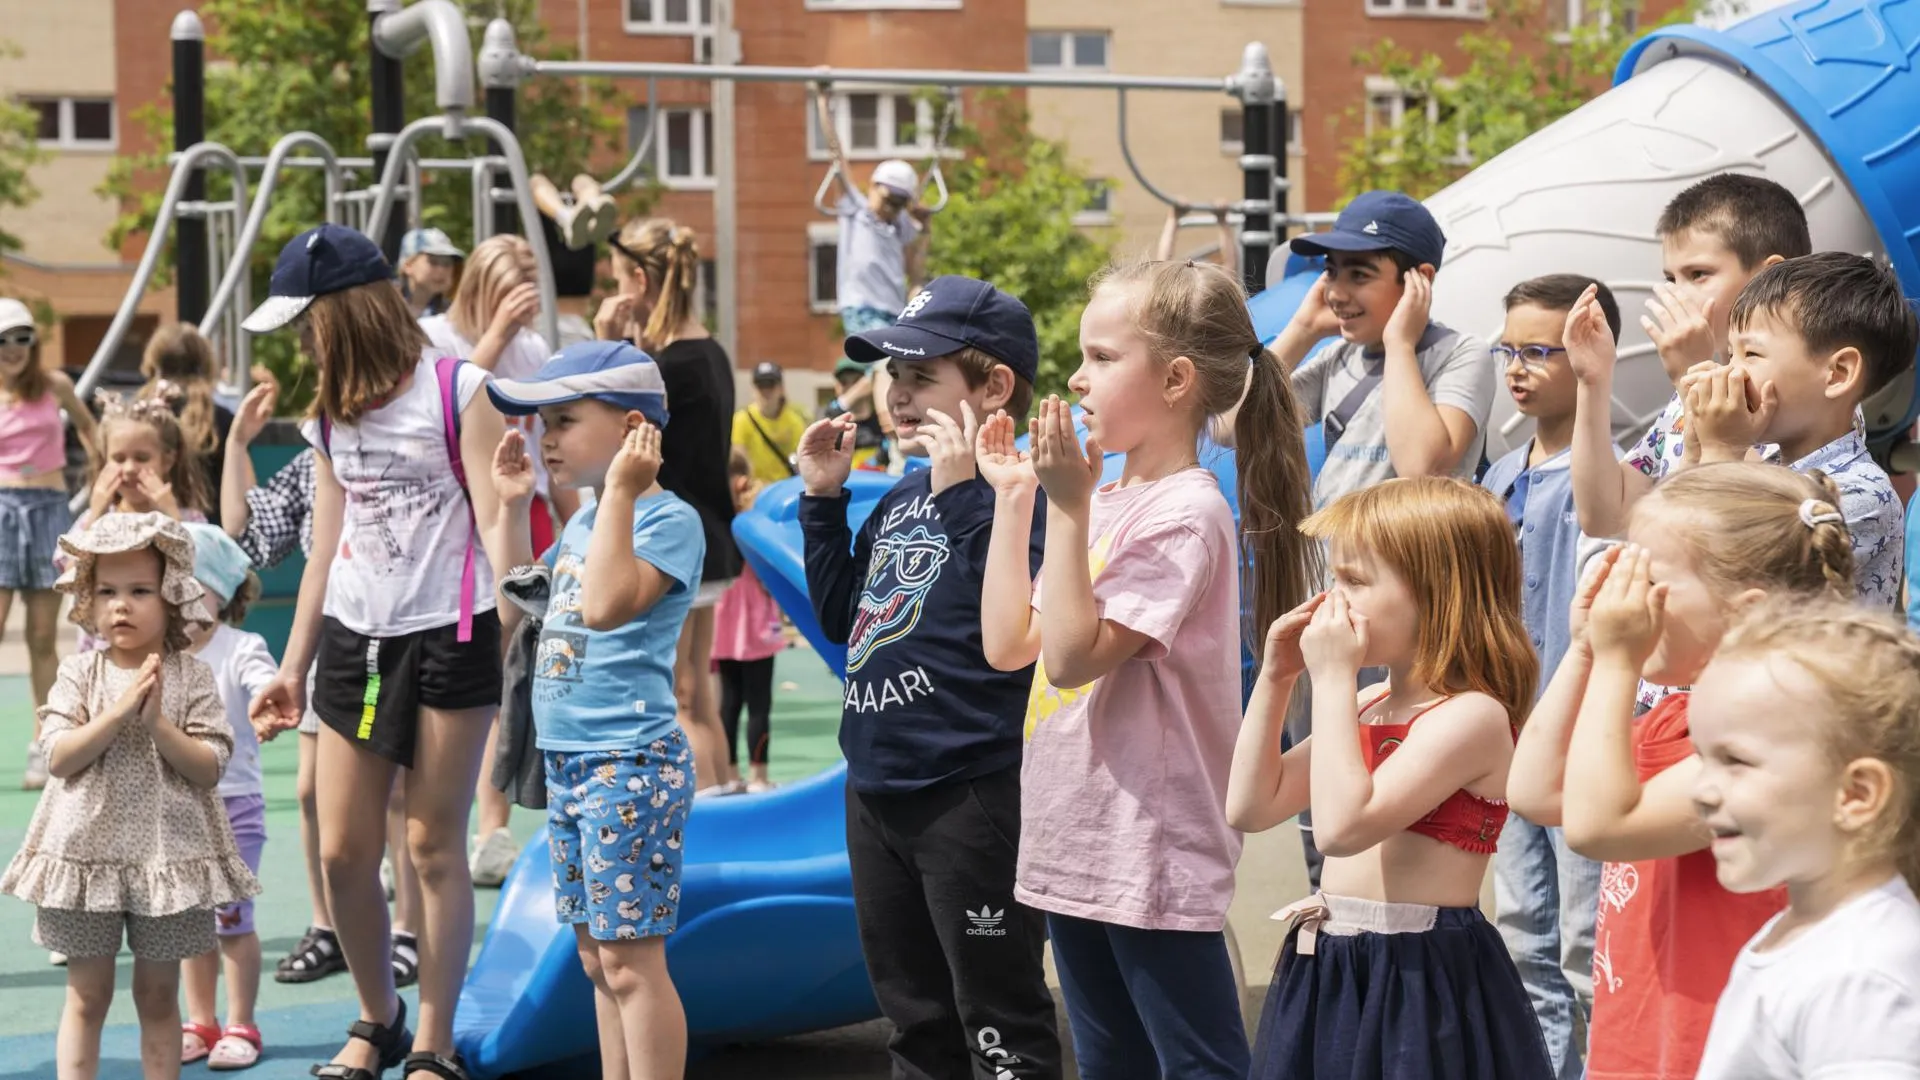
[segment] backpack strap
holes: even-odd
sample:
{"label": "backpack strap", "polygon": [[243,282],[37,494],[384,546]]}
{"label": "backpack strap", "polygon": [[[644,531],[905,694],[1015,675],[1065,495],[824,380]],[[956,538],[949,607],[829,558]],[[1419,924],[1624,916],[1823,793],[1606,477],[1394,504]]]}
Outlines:
{"label": "backpack strap", "polygon": [[469,536],[464,557],[461,581],[457,641],[464,644],[471,641],[477,587],[476,558],[477,524],[460,447],[460,420],[457,399],[458,371],[467,362],[456,356],[444,354],[436,359],[435,368],[442,405],[444,437],[449,464],[453,475],[465,494],[469,516]]}

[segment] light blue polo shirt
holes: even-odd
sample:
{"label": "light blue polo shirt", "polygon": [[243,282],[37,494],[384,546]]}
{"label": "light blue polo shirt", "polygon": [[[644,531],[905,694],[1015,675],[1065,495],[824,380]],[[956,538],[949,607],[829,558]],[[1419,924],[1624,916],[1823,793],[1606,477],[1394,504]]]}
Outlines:
{"label": "light blue polo shirt", "polygon": [[1529,469],[1532,440],[1490,465],[1481,484],[1507,504],[1510,519],[1516,518],[1516,532],[1522,559],[1522,616],[1530,638],[1540,658],[1540,675],[1535,697],[1543,691],[1570,644],[1569,614],[1579,577],[1580,532],[1573,496],[1570,451],[1565,450]]}

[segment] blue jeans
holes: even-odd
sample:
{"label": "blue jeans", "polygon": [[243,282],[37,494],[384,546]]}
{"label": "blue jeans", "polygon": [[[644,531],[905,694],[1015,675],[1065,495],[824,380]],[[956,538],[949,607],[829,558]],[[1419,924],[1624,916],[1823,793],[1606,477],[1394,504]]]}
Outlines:
{"label": "blue jeans", "polygon": [[1511,814],[1501,835],[1494,865],[1496,924],[1519,971],[1540,1024],[1558,1080],[1579,1080],[1583,1075],[1584,1033],[1592,1007],[1592,961],[1601,864],[1573,853],[1566,845],[1562,829],[1534,824],[1517,814]]}
{"label": "blue jeans", "polygon": [[1049,913],[1046,918],[1080,1078],[1093,1080],[1246,1080],[1252,1063],[1238,992],[1223,932],[1144,930]]}

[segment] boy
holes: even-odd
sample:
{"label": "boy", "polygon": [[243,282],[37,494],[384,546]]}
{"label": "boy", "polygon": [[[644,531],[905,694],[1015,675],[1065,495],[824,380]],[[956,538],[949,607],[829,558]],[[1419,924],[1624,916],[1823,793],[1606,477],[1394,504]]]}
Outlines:
{"label": "boy", "polygon": [[[848,763],[847,830],[857,921],[877,1000],[896,1030],[889,1044],[896,1076],[965,1080],[975,1076],[1058,1077],[1061,1069],[1054,1008],[1042,971],[1043,920],[1013,900],[1023,728],[1033,669],[997,673],[983,657],[979,612],[995,494],[976,473],[973,447],[978,421],[1001,409],[1025,417],[1039,360],[1036,330],[1026,306],[985,282],[950,275],[932,281],[896,324],[848,339],[854,360],[888,363],[895,377],[890,391],[902,445],[930,457],[931,468],[910,471],[884,496],[854,538],[849,532],[844,484],[850,472],[856,422],[848,415],[817,421],[802,439],[798,465],[807,490],[798,511],[805,539],[808,591],[824,634],[848,645],[841,745]],[[1044,525],[1037,513],[1030,542],[1030,572],[1039,572]]]}
{"label": "boy", "polygon": [[[1666,284],[1658,286],[1639,322],[1657,348],[1664,369],[1677,390],[1685,374],[1697,365],[1715,362],[1726,350],[1729,317],[1736,298],[1751,279],[1770,265],[1812,253],[1806,214],[1792,193],[1774,181],[1738,174],[1718,174],[1684,189],[1666,206],[1657,224]],[[1572,468],[1580,528],[1592,537],[1614,538],[1624,535],[1630,507],[1660,479],[1677,467],[1686,451],[1684,405],[1679,392],[1623,460],[1614,452],[1611,429],[1613,352],[1610,348],[1589,363],[1570,353],[1578,383]]]}
{"label": "boy", "polygon": [[[1446,240],[1436,221],[1421,203],[1396,192],[1374,191],[1357,196],[1339,215],[1331,231],[1292,239],[1291,248],[1297,254],[1326,257],[1327,268],[1272,348],[1293,377],[1293,387],[1310,422],[1323,424],[1327,457],[1314,485],[1315,507],[1398,476],[1449,475],[1471,478],[1479,468],[1496,376],[1484,341],[1429,321],[1431,283],[1442,260]],[[1343,342],[1302,363],[1311,346],[1336,331]]]}
{"label": "boy", "polygon": [[791,460],[808,422],[804,413],[787,400],[782,367],[770,361],[762,361],[753,368],[752,379],[756,400],[733,414],[731,444],[746,454],[754,480],[764,484],[774,483],[797,475]]}
{"label": "boy", "polygon": [[[543,561],[552,571],[551,597],[537,652],[532,697],[538,748],[544,753],[557,918],[574,926],[584,970],[594,986],[603,1076],[680,1076],[686,1057],[686,1021],[666,966],[665,937],[677,927],[683,831],[696,782],[688,742],[675,720],[673,677],[676,644],[700,581],[706,541],[698,511],[658,485],[660,430],[668,421],[664,381],[652,359],[629,343],[603,340],[571,346],[547,362],[532,379],[489,383],[492,402],[509,417],[538,413],[544,422],[541,451],[554,487],[596,489],[598,502],[576,511]],[[503,508],[488,550],[503,568],[530,563],[528,520],[535,476],[519,430],[510,428],[494,458],[493,479]],[[510,635],[520,616],[517,604],[500,604],[503,632]]]}
{"label": "boy", "polygon": [[434,228],[410,230],[403,238],[400,253],[400,284],[410,309],[416,318],[445,313],[456,284],[457,271],[466,254],[453,244],[445,232]]}
{"label": "boy", "polygon": [[833,374],[840,393],[821,410],[822,420],[850,414],[855,420],[853,468],[886,472],[890,463],[885,444],[885,434],[873,404],[873,381],[864,365],[843,357],[835,366]]}
{"label": "boy", "polygon": [[[1569,467],[1575,413],[1576,381],[1567,360],[1563,335],[1569,312],[1589,287],[1616,341],[1622,324],[1617,304],[1607,286],[1577,274],[1555,274],[1519,283],[1505,297],[1506,320],[1494,355],[1505,363],[1506,383],[1519,411],[1536,422],[1532,440],[1490,465],[1481,484],[1502,499],[1515,528],[1524,566],[1523,616],[1541,663],[1542,691],[1569,646],[1568,615],[1577,584],[1579,539]],[[1494,865],[1497,923],[1527,987],[1558,1078],[1576,1080],[1582,1075],[1585,1020],[1591,1009],[1594,932],[1601,864],[1570,851],[1560,828],[1539,826],[1513,813],[1501,833]]]}

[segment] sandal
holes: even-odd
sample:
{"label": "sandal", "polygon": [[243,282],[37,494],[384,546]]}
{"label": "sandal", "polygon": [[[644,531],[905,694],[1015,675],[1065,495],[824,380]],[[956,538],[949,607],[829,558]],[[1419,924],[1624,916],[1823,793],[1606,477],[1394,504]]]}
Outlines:
{"label": "sandal", "polygon": [[260,1033],[256,1026],[230,1023],[223,1029],[208,1058],[208,1069],[215,1071],[231,1071],[249,1068],[258,1063],[264,1047]]}
{"label": "sandal", "polygon": [[384,1026],[357,1019],[348,1029],[349,1039],[359,1039],[375,1047],[379,1054],[377,1069],[371,1070],[334,1063],[318,1064],[311,1067],[310,1074],[320,1080],[378,1080],[381,1074],[406,1060],[413,1036],[406,1026],[406,1002],[399,998],[395,1020]]}
{"label": "sandal", "polygon": [[417,984],[419,958],[417,936],[410,933],[398,932],[393,934],[391,948],[391,962],[396,990]]}
{"label": "sandal", "polygon": [[196,1062],[208,1057],[212,1049],[221,1038],[221,1031],[212,1025],[194,1023],[189,1021],[182,1024],[183,1044],[181,1061],[183,1065]]}
{"label": "sandal", "polygon": [[470,1075],[466,1070],[457,1053],[449,1057],[429,1051],[421,1051],[410,1054],[403,1064],[403,1076],[411,1076],[421,1071],[446,1080],[470,1080]]}
{"label": "sandal", "polygon": [[275,981],[287,984],[308,983],[348,969],[334,931],[310,927],[293,952],[283,959],[277,967]]}

